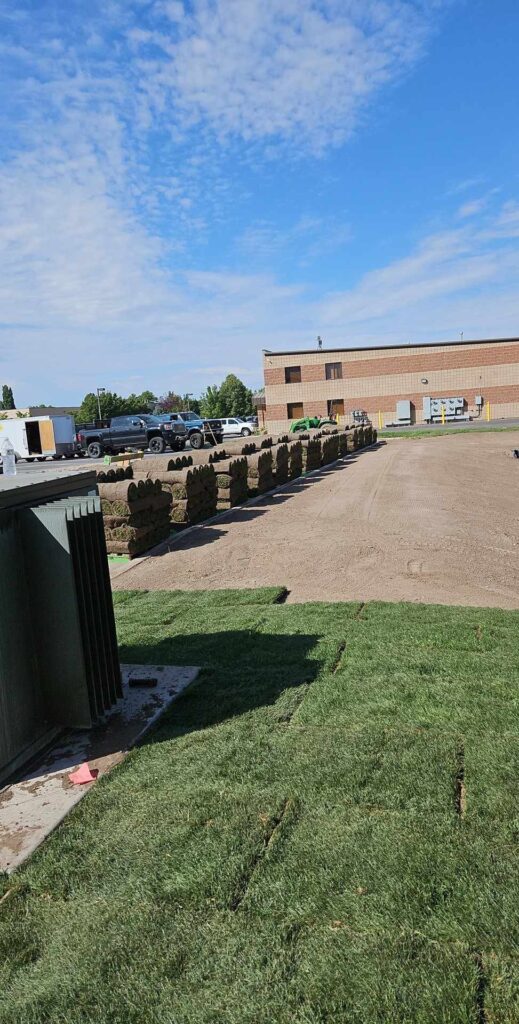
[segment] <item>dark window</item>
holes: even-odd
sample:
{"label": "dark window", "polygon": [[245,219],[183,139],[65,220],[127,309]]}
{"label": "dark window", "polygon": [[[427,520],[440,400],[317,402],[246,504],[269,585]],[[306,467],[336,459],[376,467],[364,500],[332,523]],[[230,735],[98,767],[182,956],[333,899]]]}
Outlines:
{"label": "dark window", "polygon": [[342,379],[342,363],[338,362],[325,363],[325,372],[326,380],[337,380]]}
{"label": "dark window", "polygon": [[303,418],[304,412],[303,407],[303,403],[287,403],[287,418],[291,420],[295,420]]}
{"label": "dark window", "polygon": [[327,405],[328,411],[328,416],[344,416],[344,399],[332,399],[328,401]]}
{"label": "dark window", "polygon": [[290,367],[285,367],[285,383],[289,384],[294,383],[301,383],[301,366],[292,366]]}

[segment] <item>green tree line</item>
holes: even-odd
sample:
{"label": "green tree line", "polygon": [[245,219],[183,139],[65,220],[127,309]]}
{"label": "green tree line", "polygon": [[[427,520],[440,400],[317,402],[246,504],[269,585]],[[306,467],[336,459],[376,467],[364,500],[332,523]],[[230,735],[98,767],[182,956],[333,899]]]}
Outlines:
{"label": "green tree line", "polygon": [[236,375],[229,373],[221,385],[208,386],[198,399],[188,394],[181,395],[172,390],[157,398],[150,390],[124,397],[112,391],[106,391],[98,397],[93,391],[85,396],[76,417],[78,423],[90,422],[98,419],[100,406],[102,419],[118,415],[129,415],[140,412],[181,412],[189,409],[206,418],[234,416],[246,416],[253,413],[252,392]]}
{"label": "green tree line", "polygon": [[[86,394],[76,415],[76,422],[81,423],[95,421],[99,416],[99,408],[103,419],[118,415],[129,415],[140,412],[181,412],[189,409],[206,418],[214,418],[234,416],[247,416],[253,413],[252,391],[233,373],[227,375],[221,385],[211,385],[197,398],[189,394],[182,395],[171,390],[158,397],[147,389],[139,394],[133,393],[125,397],[108,390],[98,395],[92,392]],[[0,410],[11,410],[16,408],[12,388],[4,384],[1,393]]]}

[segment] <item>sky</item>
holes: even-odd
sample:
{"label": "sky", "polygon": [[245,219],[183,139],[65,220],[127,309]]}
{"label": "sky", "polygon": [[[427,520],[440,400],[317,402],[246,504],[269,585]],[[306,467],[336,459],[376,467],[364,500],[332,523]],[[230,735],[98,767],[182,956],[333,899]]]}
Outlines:
{"label": "sky", "polygon": [[519,335],[519,156],[517,62],[519,6],[515,0],[92,0],[0,0],[0,382],[12,385],[17,404],[78,404],[85,393],[101,386],[124,394],[150,389],[159,395],[171,390],[196,394],[233,371],[252,387],[262,385],[261,350],[312,348],[319,333],[325,348],[489,337]]}

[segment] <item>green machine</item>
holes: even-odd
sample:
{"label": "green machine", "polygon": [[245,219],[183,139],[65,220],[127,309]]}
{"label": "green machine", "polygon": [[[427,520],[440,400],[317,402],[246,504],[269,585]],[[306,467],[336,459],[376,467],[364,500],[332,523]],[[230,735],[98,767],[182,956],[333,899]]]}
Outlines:
{"label": "green machine", "polygon": [[295,433],[306,430],[318,428],[329,425],[330,426],[336,427],[337,425],[335,421],[330,419],[322,419],[319,417],[306,417],[292,422],[290,428],[290,433]]}

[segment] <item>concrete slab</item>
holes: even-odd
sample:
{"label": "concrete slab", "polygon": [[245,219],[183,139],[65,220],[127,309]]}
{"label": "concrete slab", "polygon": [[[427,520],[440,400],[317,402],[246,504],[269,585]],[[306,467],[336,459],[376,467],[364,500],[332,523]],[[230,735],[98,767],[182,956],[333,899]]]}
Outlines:
{"label": "concrete slab", "polygon": [[95,782],[77,786],[69,782],[69,775],[85,761],[100,777],[123,760],[128,750],[138,742],[182,691],[196,679],[199,669],[194,667],[123,665],[121,669],[123,682],[123,698],[92,730],[67,732],[40,760],[13,782],[0,789],[0,872],[10,873],[23,863],[92,787]]}

